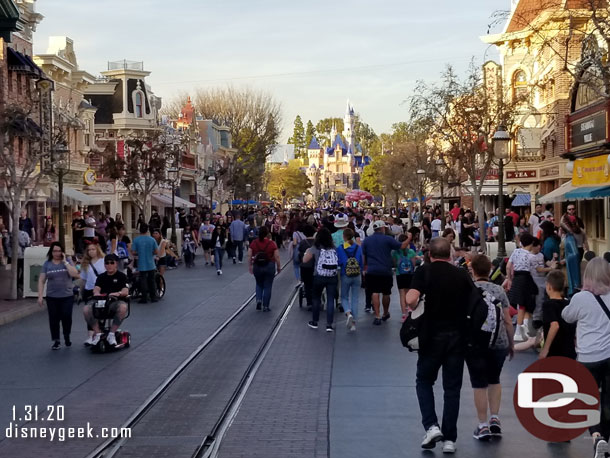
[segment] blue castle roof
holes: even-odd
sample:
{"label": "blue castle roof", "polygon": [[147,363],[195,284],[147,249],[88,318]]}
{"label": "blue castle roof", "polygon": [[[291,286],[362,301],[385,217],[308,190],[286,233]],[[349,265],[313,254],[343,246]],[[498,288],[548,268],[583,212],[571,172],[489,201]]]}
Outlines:
{"label": "blue castle roof", "polygon": [[320,148],[319,142],[318,141],[316,137],[314,137],[316,136],[312,137],[310,144],[309,143],[308,149],[315,149],[319,150]]}
{"label": "blue castle roof", "polygon": [[338,145],[340,147],[342,151],[342,155],[346,155],[347,153],[347,149],[343,140],[339,134],[337,134],[333,142],[331,147],[327,148],[326,153],[326,154],[333,155]]}

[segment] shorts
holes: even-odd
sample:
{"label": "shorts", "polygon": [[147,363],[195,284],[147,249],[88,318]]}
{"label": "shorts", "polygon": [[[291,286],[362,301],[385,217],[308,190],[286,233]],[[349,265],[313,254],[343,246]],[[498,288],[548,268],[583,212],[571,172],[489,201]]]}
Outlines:
{"label": "shorts", "polygon": [[365,275],[366,279],[366,288],[372,293],[380,293],[386,295],[391,295],[391,291],[393,286],[393,275],[383,275],[367,274]]}
{"label": "shorts", "polygon": [[167,266],[168,264],[168,255],[165,256],[161,257],[160,257],[157,262],[157,266],[161,267],[162,266]]}
{"label": "shorts", "polygon": [[413,276],[413,274],[402,274],[396,276],[396,280],[397,288],[400,289],[410,289],[411,287],[411,283]]}
{"label": "shorts", "polygon": [[490,385],[500,384],[500,375],[506,358],[508,354],[508,349],[503,348],[501,349],[475,349],[468,353],[466,357],[466,362],[469,372],[472,388],[486,388]]}
{"label": "shorts", "polygon": [[205,239],[201,241],[201,245],[204,251],[205,250],[209,250],[213,248],[211,239],[209,240],[205,240]]}

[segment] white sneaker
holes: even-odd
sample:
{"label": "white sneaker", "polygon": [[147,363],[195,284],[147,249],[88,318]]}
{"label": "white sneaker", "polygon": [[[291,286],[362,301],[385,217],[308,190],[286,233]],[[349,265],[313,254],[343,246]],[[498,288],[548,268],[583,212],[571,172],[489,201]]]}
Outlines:
{"label": "white sneaker", "polygon": [[223,274],[222,270],[219,270],[218,273],[218,275],[222,275]]}
{"label": "white sneaker", "polygon": [[444,441],[443,446],[443,450],[442,448],[443,453],[455,453],[456,449],[455,443],[452,441]]}
{"label": "white sneaker", "polygon": [[95,334],[91,339],[91,345],[94,346],[98,344],[100,340],[101,336],[101,334]]}
{"label": "white sneaker", "polygon": [[117,344],[116,337],[114,333],[115,332],[109,332],[106,339],[108,344],[112,346],[116,346]]}
{"label": "white sneaker", "polygon": [[357,325],[353,324],[352,325],[349,329],[350,332],[355,332],[356,330],[356,326]]}
{"label": "white sneaker", "polygon": [[421,447],[425,449],[431,449],[435,447],[437,442],[442,441],[443,437],[439,427],[435,425],[435,426],[430,427],[427,431],[421,444]]}
{"label": "white sneaker", "polygon": [[522,330],[522,325],[517,325],[514,337],[514,342],[524,342],[526,339],[524,337]]}
{"label": "white sneaker", "polygon": [[351,328],[354,324],[354,319],[352,313],[348,312],[347,317],[346,326],[347,328]]}
{"label": "white sneaker", "polygon": [[595,453],[594,458],[605,458],[608,451],[608,445],[607,441],[602,438],[604,437],[598,437],[600,438],[596,438],[594,447]]}

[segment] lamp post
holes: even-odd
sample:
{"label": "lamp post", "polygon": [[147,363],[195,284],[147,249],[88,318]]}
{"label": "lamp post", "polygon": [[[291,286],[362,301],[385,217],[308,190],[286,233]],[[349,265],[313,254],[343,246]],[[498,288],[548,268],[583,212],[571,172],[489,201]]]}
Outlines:
{"label": "lamp post", "polygon": [[438,174],[440,178],[440,190],[441,210],[441,214],[443,218],[445,213],[444,190],[444,186],[445,172],[447,168],[447,164],[445,163],[444,159],[441,155],[436,161],[435,165]]}
{"label": "lamp post", "polygon": [[179,179],[179,167],[172,167],[168,169],[168,178],[170,182],[171,186],[172,199],[171,214],[171,221],[172,227],[171,238],[171,242],[175,245],[177,240],[176,235],[175,205],[175,189],[176,183]]}
{"label": "lamp post", "polygon": [[426,171],[422,169],[418,169],[416,172],[417,176],[419,193],[419,201],[420,215],[419,220],[420,224],[423,219],[423,180],[425,179]]}
{"label": "lamp post", "polygon": [[64,186],[64,175],[69,171],[70,165],[70,160],[69,149],[64,143],[52,146],[51,153],[51,167],[58,179],[58,224],[59,228],[58,239],[63,248],[65,246],[64,208],[63,192]]}
{"label": "lamp post", "polygon": [[249,206],[250,194],[252,186],[251,184],[247,184],[245,185],[246,191],[246,218],[249,212]]}
{"label": "lamp post", "polygon": [[216,182],[216,178],[213,174],[208,177],[208,184],[210,191],[210,210],[211,216],[213,213],[213,190]]}
{"label": "lamp post", "polygon": [[303,206],[305,206],[306,202],[306,194],[304,191],[302,194],[302,198]]}
{"label": "lamp post", "polygon": [[499,162],[498,177],[499,188],[498,225],[498,250],[497,254],[498,258],[506,258],[505,235],[504,216],[505,211],[504,208],[503,175],[504,161],[508,156],[508,150],[510,139],[511,141],[510,135],[507,131],[505,126],[499,126],[493,137],[494,155]]}

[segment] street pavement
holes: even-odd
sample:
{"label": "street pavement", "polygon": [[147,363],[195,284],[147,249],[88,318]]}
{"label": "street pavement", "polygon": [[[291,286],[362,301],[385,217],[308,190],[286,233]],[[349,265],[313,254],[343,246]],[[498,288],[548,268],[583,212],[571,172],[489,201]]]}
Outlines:
{"label": "street pavement", "polygon": [[[222,458],[253,457],[317,457],[348,458],[441,456],[440,448],[428,453],[419,448],[423,432],[414,386],[416,355],[404,350],[398,338],[400,313],[395,295],[392,304],[392,318],[381,326],[372,326],[372,317],[361,311],[357,333],[347,333],[343,315],[336,315],[336,331],[312,330],[305,326],[311,315],[295,303],[252,383],[219,451]],[[36,314],[0,327],[0,426],[0,457],[85,457],[102,439],[72,439],[61,443],[45,440],[5,439],[5,428],[9,426],[12,406],[38,405],[42,411],[50,404],[65,405],[66,419],[54,426],[120,426],[175,368],[251,295],[255,284],[244,265],[227,264],[219,278],[212,267],[203,267],[199,256],[196,269],[181,268],[167,273],[168,292],[164,300],[155,304],[135,304],[124,327],[133,333],[132,348],[112,354],[96,355],[81,347],[86,334],[79,307],[74,312],[73,347],[52,352],[46,314]],[[205,364],[180,380],[157,406],[151,417],[134,428],[134,441],[124,456],[186,456],[221,408],[259,341],[253,338],[256,328],[266,329],[295,289],[292,269],[289,265],[274,283],[273,311],[265,323],[262,312],[235,324],[210,351]],[[512,394],[518,373],[535,360],[535,353],[520,354],[505,366],[502,378],[503,387],[502,419],[505,438],[482,445],[471,437],[476,421],[470,385],[466,372],[462,392],[457,457],[506,457],[527,454],[528,458],[554,457],[571,458],[591,456],[591,442],[585,435],[567,444],[547,444],[531,436],[518,423],[512,405]],[[440,416],[442,394],[437,386],[437,402]]]}

